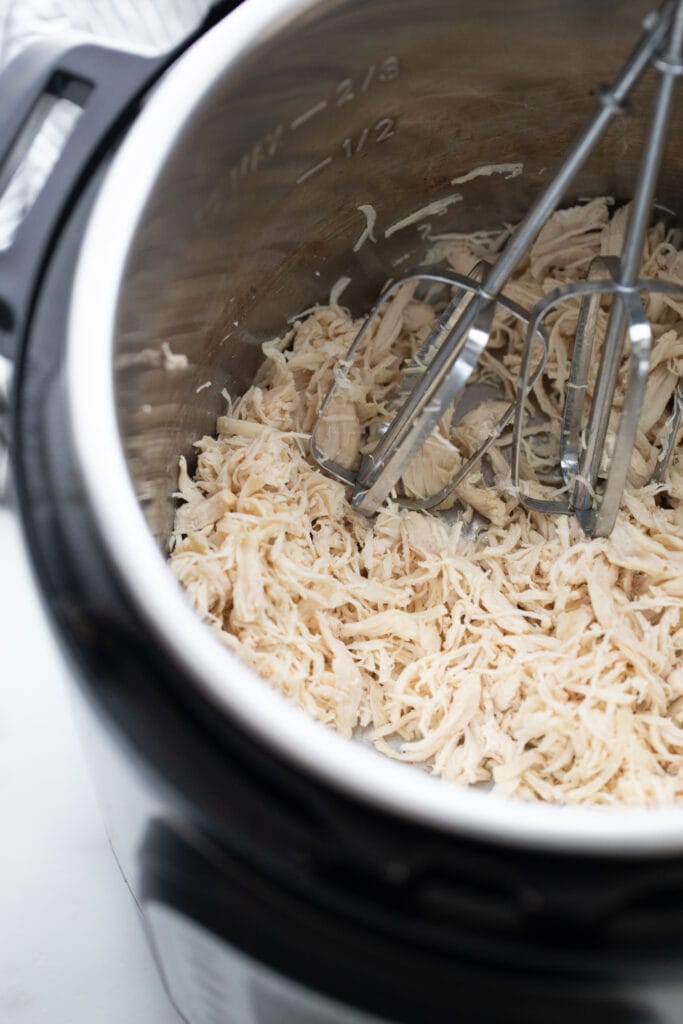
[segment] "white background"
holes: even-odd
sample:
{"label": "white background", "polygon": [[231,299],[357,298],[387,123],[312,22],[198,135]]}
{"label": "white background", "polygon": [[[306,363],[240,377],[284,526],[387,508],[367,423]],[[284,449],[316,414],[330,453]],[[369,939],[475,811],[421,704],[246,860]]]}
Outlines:
{"label": "white background", "polygon": [[[0,1024],[179,1024],[180,1020],[165,995],[141,928],[136,907],[116,866],[70,715],[69,681],[35,593],[15,516],[0,506]],[[0,65],[34,39],[46,34],[64,37],[67,32],[92,33],[119,44],[134,40],[161,51],[199,22],[206,0],[0,0]],[[8,194],[2,217],[10,220],[24,208],[22,189],[31,173],[30,159],[13,195]],[[56,128],[42,146],[59,145],[60,134]],[[45,153],[39,150],[33,157],[39,163]],[[0,120],[4,116],[0,89]]]}
{"label": "white background", "polygon": [[179,1024],[180,1020],[165,995],[141,928],[138,912],[114,860],[70,713],[69,681],[35,592],[14,514],[0,508],[0,1023],[5,1024]]}

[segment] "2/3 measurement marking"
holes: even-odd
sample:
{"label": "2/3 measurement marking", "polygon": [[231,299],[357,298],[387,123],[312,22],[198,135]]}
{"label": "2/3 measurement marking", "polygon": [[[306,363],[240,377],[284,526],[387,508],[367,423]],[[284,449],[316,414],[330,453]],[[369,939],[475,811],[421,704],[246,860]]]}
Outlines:
{"label": "2/3 measurement marking", "polygon": [[373,81],[385,83],[395,80],[400,75],[400,65],[396,56],[391,56],[379,65],[370,65],[361,78],[359,75],[356,79],[350,77],[343,79],[336,85],[335,92],[336,97],[335,106],[341,107],[357,98],[357,95],[367,92]]}
{"label": "2/3 measurement marking", "polygon": [[[343,78],[334,85],[327,97],[321,98],[295,117],[286,125],[282,123],[278,124],[252,145],[230,169],[229,178],[233,187],[238,187],[239,183],[254,173],[262,166],[272,160],[283,144],[287,134],[296,132],[313,119],[321,115],[329,108],[340,108],[359,99],[373,87],[393,82],[401,73],[399,58],[394,54],[359,71],[356,75]],[[342,144],[346,157],[360,153],[366,144],[383,142],[395,132],[395,121],[391,118],[382,118],[374,126],[364,129],[358,139],[345,139]],[[316,172],[311,168],[296,179],[298,184]],[[332,161],[326,159],[320,163],[326,164]]]}

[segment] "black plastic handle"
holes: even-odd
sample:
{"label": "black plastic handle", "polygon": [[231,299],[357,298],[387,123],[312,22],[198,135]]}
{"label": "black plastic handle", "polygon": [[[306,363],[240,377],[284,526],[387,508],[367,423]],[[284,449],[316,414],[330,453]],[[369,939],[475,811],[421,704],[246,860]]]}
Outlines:
{"label": "black plastic handle", "polygon": [[184,49],[236,5],[234,1],[214,3],[200,26],[175,49],[155,57],[94,44],[84,44],[69,48],[47,41],[28,46],[0,75],[0,196],[24,157],[43,119],[46,100],[66,98],[83,109],[50,175],[17,230],[11,245],[0,253],[0,354],[12,358],[20,348],[30,315],[35,292],[53,244],[87,178],[138,109],[139,102],[151,86]]}
{"label": "black plastic handle", "polygon": [[12,62],[0,77],[0,95],[6,114],[0,125],[0,191],[4,188],[27,151],[43,118],[46,97],[69,99],[83,109],[51,173],[17,230],[9,247],[0,253],[0,354],[12,356],[20,343],[38,278],[61,220],[67,217],[71,203],[92,164],[100,159],[103,146],[109,143],[122,118],[161,70],[162,60],[94,45],[86,44],[69,49],[59,48],[47,41],[30,46]]}

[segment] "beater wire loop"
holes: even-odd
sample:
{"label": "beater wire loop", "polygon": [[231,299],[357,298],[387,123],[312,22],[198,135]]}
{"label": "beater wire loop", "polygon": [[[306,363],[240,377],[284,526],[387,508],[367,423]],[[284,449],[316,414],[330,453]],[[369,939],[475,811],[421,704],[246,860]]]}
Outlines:
{"label": "beater wire loop", "polygon": [[[374,426],[379,439],[373,451],[362,458],[358,472],[342,465],[326,453],[320,439],[323,423],[333,401],[348,378],[362,345],[371,335],[387,302],[407,284],[414,282],[428,282],[452,287],[455,291],[444,311],[439,315],[419,350],[404,366],[402,379],[390,404],[391,412],[405,407],[402,402],[407,394],[414,393],[410,383],[429,373],[435,353],[441,350],[444,335],[454,318],[461,315],[465,301],[477,298],[483,305],[476,323],[488,343],[494,307],[499,307],[521,323],[528,323],[529,313],[503,293],[494,305],[480,293],[481,286],[475,277],[484,274],[488,264],[481,260],[467,276],[451,270],[419,267],[402,275],[386,288],[366,319],[343,359],[337,365],[333,382],[323,401],[311,434],[310,453],[317,463],[327,474],[354,488],[352,503],[362,511],[367,511],[369,503],[380,505],[386,496],[378,499],[378,493],[372,489],[384,466],[385,450],[391,452],[396,434],[395,419]],[[397,495],[398,503],[411,509],[431,509],[442,503],[480,461],[512,421],[516,404],[513,399],[487,437],[450,479],[436,494],[422,498],[413,497],[403,494]],[[534,344],[540,345],[541,353],[529,379],[531,388],[544,369],[548,353],[548,339],[544,328],[539,324],[534,332]],[[464,388],[478,362],[478,358],[468,364],[458,363],[462,374],[457,383]],[[388,488],[392,488],[400,481],[397,475]],[[481,345],[483,338],[475,339],[475,345]],[[382,487],[386,486],[386,475],[382,480]]]}

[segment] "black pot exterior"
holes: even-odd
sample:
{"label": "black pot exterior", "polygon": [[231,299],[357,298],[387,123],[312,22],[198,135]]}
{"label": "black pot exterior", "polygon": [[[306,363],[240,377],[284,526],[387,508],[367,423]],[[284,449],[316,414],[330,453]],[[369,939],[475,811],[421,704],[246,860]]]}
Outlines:
{"label": "black pot exterior", "polygon": [[[450,1021],[456,1013],[471,1021],[607,1021],[670,1020],[656,1008],[672,1004],[683,958],[683,865],[678,861],[564,857],[460,839],[403,822],[340,795],[266,751],[204,701],[169,657],[151,641],[106,556],[74,462],[64,379],[65,321],[74,263],[99,181],[95,175],[65,230],[43,283],[16,378],[13,457],[19,510],[45,605],[90,708],[94,730],[103,728],[137,786],[153,795],[153,805],[125,871],[141,907],[168,905],[244,955],[303,986],[386,1021]],[[116,828],[126,835],[125,809]],[[350,1008],[339,1020],[354,1020]]]}

